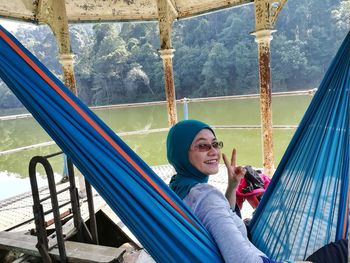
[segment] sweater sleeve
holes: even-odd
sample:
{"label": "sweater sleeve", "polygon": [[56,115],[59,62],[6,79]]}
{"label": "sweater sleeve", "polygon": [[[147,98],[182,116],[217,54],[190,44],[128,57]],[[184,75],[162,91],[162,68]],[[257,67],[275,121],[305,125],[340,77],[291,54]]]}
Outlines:
{"label": "sweater sleeve", "polygon": [[214,239],[226,263],[232,262],[239,263],[263,263],[262,256],[267,258],[265,254],[259,250],[248,240],[245,226],[241,219],[230,208],[228,202],[222,193],[212,186],[205,184],[199,184],[192,188],[189,194],[185,197],[184,201],[192,210],[197,217],[198,217]]}

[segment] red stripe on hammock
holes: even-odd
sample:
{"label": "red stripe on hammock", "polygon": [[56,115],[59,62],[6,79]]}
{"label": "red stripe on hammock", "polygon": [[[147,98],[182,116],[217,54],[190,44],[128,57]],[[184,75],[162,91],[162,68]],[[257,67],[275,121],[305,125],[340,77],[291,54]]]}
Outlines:
{"label": "red stripe on hammock", "polygon": [[47,82],[52,89],[53,89],[72,107],[98,132],[106,141],[110,143],[115,150],[128,162],[132,165],[137,172],[163,197],[167,202],[191,224],[198,229],[198,228],[192,221],[174,202],[166,193],[162,191],[159,187],[131,158],[110,136],[81,109],[73,100],[56,85],[54,81],[43,72],[36,64],[0,29],[0,35],[9,46],[37,73],[41,78]]}

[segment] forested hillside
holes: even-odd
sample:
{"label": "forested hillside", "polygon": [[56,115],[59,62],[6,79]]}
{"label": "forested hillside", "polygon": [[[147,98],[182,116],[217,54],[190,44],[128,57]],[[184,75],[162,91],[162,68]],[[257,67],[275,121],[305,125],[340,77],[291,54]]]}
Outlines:
{"label": "forested hillside", "polygon": [[[75,72],[79,97],[89,105],[101,105],[132,102],[165,100],[162,62],[158,52],[160,46],[157,22],[142,23],[80,24],[70,25],[72,48],[76,56]],[[188,98],[253,93],[258,93],[257,46],[251,33],[254,29],[254,15],[253,4],[236,8],[175,22],[172,43],[175,50],[174,59],[174,72],[177,98],[190,97]],[[311,89],[317,87],[331,60],[350,27],[350,0],[343,1],[337,0],[288,0],[278,19],[271,48],[271,59],[273,91],[285,91]],[[62,79],[62,72],[57,59],[58,50],[52,33],[47,26],[22,26],[15,33],[16,37],[30,50],[52,71]],[[0,81],[0,109],[4,109],[20,107],[20,104],[4,83]]]}

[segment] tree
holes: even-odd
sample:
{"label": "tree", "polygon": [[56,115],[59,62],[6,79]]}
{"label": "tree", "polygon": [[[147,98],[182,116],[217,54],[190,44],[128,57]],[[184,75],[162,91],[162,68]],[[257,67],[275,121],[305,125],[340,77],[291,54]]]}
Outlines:
{"label": "tree", "polygon": [[[140,67],[149,80],[149,92],[152,90],[153,94],[148,93],[147,95],[141,96],[134,95],[133,98],[129,93],[128,101],[136,101],[134,102],[149,100],[165,100],[163,73],[162,61],[156,48],[159,47],[159,35],[157,25],[156,23],[145,22],[147,23],[127,23],[123,24],[120,34],[127,43],[128,52],[130,53],[128,60],[132,67]],[[144,88],[140,87],[140,91]]]}
{"label": "tree", "polygon": [[272,49],[272,69],[273,87],[274,91],[280,91],[297,90],[304,89],[305,83],[310,81],[317,70],[309,66],[304,50],[307,43],[303,41],[299,40],[289,40],[283,35],[279,35],[274,38]]}
{"label": "tree", "polygon": [[[129,54],[125,42],[119,35],[119,26],[115,24],[97,24],[93,26],[94,37],[95,36],[93,44],[88,56],[87,62],[82,62],[80,72],[82,72],[81,77],[85,76],[84,83],[88,84],[79,88],[91,90],[88,92],[82,93],[92,95],[91,104],[96,105],[104,105],[124,102],[121,99],[125,93],[125,90],[123,80],[130,68],[127,62]],[[89,66],[85,64],[89,62]],[[84,70],[88,70],[85,74]]]}
{"label": "tree", "polygon": [[58,47],[54,36],[52,32],[48,26],[44,25],[27,27],[26,26],[19,27],[15,34],[18,40],[30,51],[53,73],[59,78],[63,81],[63,74],[61,66],[58,60]]}
{"label": "tree", "polygon": [[176,50],[173,62],[174,62],[174,72],[176,92],[176,97],[181,98],[185,97],[192,98],[196,96],[197,91],[201,86],[204,81],[202,74],[201,74],[203,66],[207,58],[209,51],[207,46],[201,48],[184,46],[179,45],[179,46]]}
{"label": "tree", "polygon": [[331,15],[332,13],[332,17],[336,22],[336,28],[341,31],[344,30],[350,31],[350,0],[344,0],[346,1],[341,1],[338,6],[334,9],[332,10]]}
{"label": "tree", "polygon": [[[40,60],[51,71],[58,77],[62,80],[62,72],[61,67],[57,59],[58,49],[54,39],[53,33],[50,30],[48,26],[20,26],[14,34],[18,40]],[[7,87],[4,82],[0,81],[0,109],[7,109],[23,107],[19,100],[15,96]]]}
{"label": "tree", "polygon": [[208,58],[203,67],[202,71],[202,75],[204,79],[204,82],[201,88],[195,91],[199,93],[198,95],[203,92],[205,96],[220,96],[229,94],[229,89],[232,87],[230,83],[230,62],[228,59],[228,51],[223,44],[219,43],[215,43],[209,53]]}
{"label": "tree", "polygon": [[0,84],[0,109],[10,109],[23,107],[21,103],[11,91],[6,87],[5,83],[1,81]]}
{"label": "tree", "polygon": [[257,46],[252,37],[247,41],[241,41],[237,43],[232,47],[230,55],[230,60],[233,67],[232,71],[232,75],[231,79],[233,88],[231,89],[230,94],[251,94],[258,93],[258,67]]}
{"label": "tree", "polygon": [[139,65],[138,65],[134,67],[127,73],[125,80],[124,79],[127,94],[132,98],[135,96],[140,97],[138,96],[143,96],[146,94],[154,95],[154,91],[153,90],[150,86],[150,81],[148,77],[142,69],[143,68]]}

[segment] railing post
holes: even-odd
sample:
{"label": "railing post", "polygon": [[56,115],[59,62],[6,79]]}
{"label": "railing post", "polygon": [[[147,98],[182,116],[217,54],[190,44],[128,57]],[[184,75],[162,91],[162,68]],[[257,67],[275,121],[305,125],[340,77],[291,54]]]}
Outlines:
{"label": "railing post", "polygon": [[74,225],[77,230],[78,239],[81,243],[83,240],[82,225],[81,212],[80,214],[79,199],[78,192],[76,187],[74,173],[74,167],[72,162],[70,158],[67,159],[68,169],[68,176],[70,184],[70,196],[72,204],[73,217],[74,221]]}
{"label": "railing post", "polygon": [[92,188],[89,182],[85,179],[86,192],[87,196],[89,212],[90,224],[90,229],[92,240],[94,243],[98,245],[99,243],[97,228],[97,224],[96,219],[93,200]]}
{"label": "railing post", "polygon": [[55,227],[56,235],[60,257],[60,262],[67,262],[67,260],[62,231],[62,224],[60,218],[58,201],[53,172],[52,168],[47,159],[41,156],[36,156],[31,159],[29,166],[29,174],[31,183],[33,198],[33,206],[36,228],[38,233],[37,234],[38,242],[37,247],[41,255],[46,262],[51,262],[51,259],[48,253],[48,244],[44,214],[39,195],[36,178],[36,164],[41,163],[45,170],[48,179],[48,183],[50,191],[52,208],[55,223]]}
{"label": "railing post", "polygon": [[188,120],[188,114],[189,116],[188,111],[188,105],[189,99],[185,97],[183,100],[184,105],[183,106],[184,116],[184,120]]}

